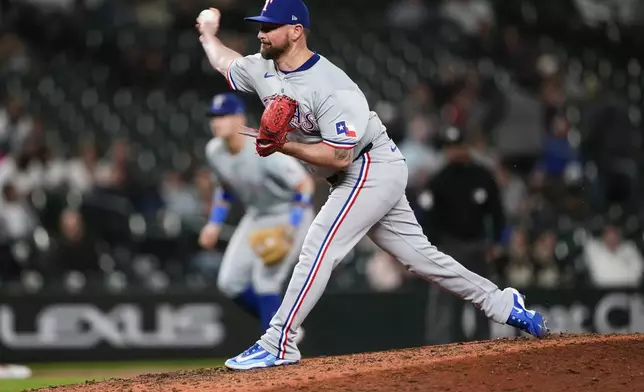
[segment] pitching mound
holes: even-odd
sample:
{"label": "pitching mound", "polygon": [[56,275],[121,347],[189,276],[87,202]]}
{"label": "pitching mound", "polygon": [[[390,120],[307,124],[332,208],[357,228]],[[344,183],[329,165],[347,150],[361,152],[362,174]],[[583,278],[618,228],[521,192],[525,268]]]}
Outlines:
{"label": "pitching mound", "polygon": [[305,360],[299,365],[243,372],[235,372],[220,368],[170,373],[143,375],[130,379],[117,379],[42,390],[63,391],[124,391],[221,391],[240,392],[280,391],[490,391],[635,391],[644,389],[644,334],[632,335],[556,335],[543,340],[527,338],[509,339],[334,357],[324,357]]}

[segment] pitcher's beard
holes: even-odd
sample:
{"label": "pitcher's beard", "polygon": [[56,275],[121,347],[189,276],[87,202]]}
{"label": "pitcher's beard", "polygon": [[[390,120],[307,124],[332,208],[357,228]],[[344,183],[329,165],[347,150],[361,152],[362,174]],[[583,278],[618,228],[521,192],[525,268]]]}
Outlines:
{"label": "pitcher's beard", "polygon": [[269,60],[274,60],[278,58],[286,52],[288,48],[288,44],[283,48],[279,48],[272,45],[268,45],[262,44],[260,47],[260,54],[264,59]]}

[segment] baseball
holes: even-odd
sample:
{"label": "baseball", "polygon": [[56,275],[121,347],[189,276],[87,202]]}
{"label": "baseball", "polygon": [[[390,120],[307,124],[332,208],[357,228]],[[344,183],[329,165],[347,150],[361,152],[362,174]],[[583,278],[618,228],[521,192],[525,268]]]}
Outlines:
{"label": "baseball", "polygon": [[217,22],[218,18],[216,12],[210,9],[206,9],[201,12],[198,17],[199,22],[213,22],[213,23]]}

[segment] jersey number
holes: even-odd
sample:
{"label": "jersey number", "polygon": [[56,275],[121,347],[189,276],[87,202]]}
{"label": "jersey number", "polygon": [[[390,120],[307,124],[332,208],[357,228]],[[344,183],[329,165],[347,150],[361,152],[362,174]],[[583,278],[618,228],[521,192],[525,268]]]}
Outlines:
{"label": "jersey number", "polygon": [[264,12],[267,11],[268,6],[271,4],[272,4],[273,0],[266,0],[263,10]]}

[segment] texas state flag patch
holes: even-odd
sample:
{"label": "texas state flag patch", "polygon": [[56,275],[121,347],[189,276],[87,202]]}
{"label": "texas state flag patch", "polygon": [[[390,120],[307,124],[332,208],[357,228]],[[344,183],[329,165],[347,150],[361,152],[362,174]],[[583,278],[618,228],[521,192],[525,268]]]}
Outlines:
{"label": "texas state flag patch", "polygon": [[340,135],[346,135],[347,137],[351,137],[353,138],[357,136],[356,132],[353,128],[352,130],[351,127],[346,121],[340,121],[335,124],[337,134]]}

